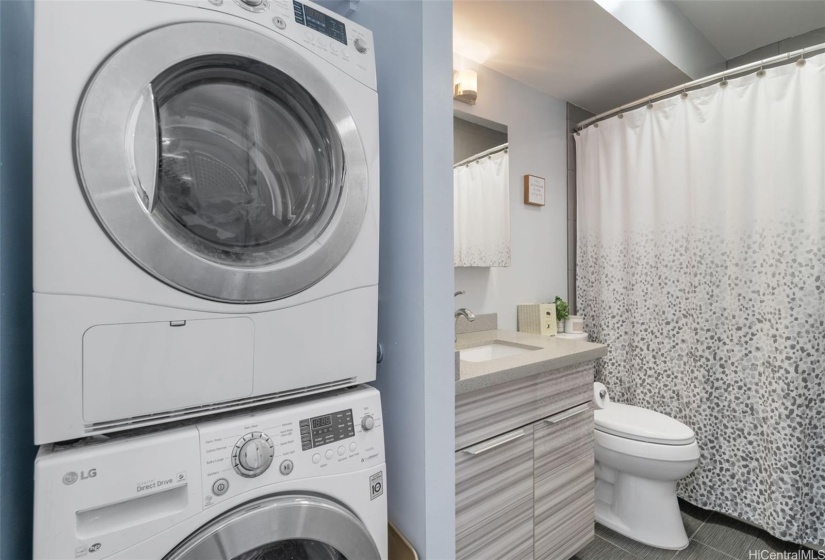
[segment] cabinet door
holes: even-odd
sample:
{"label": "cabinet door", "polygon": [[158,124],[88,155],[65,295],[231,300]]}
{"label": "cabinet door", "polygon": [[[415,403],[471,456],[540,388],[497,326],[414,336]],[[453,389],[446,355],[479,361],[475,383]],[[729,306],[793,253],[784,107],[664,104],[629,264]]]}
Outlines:
{"label": "cabinet door", "polygon": [[550,417],[534,424],[534,479],[535,558],[543,560],[567,560],[594,538],[594,483],[593,416],[591,403],[587,403]]}
{"label": "cabinet door", "polygon": [[533,426],[528,425],[456,452],[456,555],[458,559],[486,560],[523,559],[533,559]]}

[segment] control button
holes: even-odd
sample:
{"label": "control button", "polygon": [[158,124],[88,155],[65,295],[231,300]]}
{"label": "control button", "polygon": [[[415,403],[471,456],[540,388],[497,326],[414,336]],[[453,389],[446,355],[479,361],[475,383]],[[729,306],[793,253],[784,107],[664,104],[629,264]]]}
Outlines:
{"label": "control button", "polygon": [[365,41],[360,38],[356,38],[354,42],[354,46],[359,53],[366,53],[368,49],[368,47]]}
{"label": "control button", "polygon": [[319,38],[318,41],[318,45],[322,47],[326,47],[327,43],[326,39],[322,38]]}
{"label": "control button", "polygon": [[362,429],[365,431],[369,431],[373,429],[374,427],[374,420],[372,416],[370,415],[365,415],[361,422]]}
{"label": "control button", "polygon": [[285,20],[283,18],[279,17],[274,17],[273,20],[274,25],[279,29],[285,29],[286,25],[287,25]]}
{"label": "control button", "polygon": [[260,6],[263,2],[263,0],[241,0],[243,3],[251,7],[256,7]]}
{"label": "control button", "polygon": [[330,449],[331,450],[327,450],[325,454],[326,459],[330,460],[331,459],[333,458],[333,451]]}
{"label": "control button", "polygon": [[330,48],[333,53],[337,53],[339,51],[338,46],[334,43],[336,42],[332,42],[330,45]]}
{"label": "control button", "polygon": [[314,464],[318,464],[321,460],[321,455],[317,453],[315,453],[312,457],[312,461]]}
{"label": "control button", "polygon": [[340,446],[339,446],[337,451],[339,456],[341,456],[345,454],[346,452],[346,448],[342,445]]}
{"label": "control button", "polygon": [[357,447],[356,443],[355,442],[351,442],[349,445],[349,450],[352,452],[356,451]]}
{"label": "control button", "polygon": [[217,496],[221,496],[225,494],[229,487],[229,483],[227,479],[223,478],[217,480],[213,483],[212,490],[213,494]]}
{"label": "control button", "polygon": [[314,34],[310,31],[305,31],[305,38],[310,41],[313,41],[314,39]]}
{"label": "control button", "polygon": [[280,473],[285,476],[290,474],[293,470],[294,466],[292,460],[285,460],[280,464],[279,469]]}
{"label": "control button", "polygon": [[224,0],[209,0],[210,4],[217,6],[218,6],[222,5],[223,1]]}

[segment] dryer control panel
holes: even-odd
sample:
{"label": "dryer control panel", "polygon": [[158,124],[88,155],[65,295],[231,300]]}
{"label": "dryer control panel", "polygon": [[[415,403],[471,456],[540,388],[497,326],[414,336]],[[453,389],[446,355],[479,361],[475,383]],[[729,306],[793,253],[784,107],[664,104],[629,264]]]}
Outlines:
{"label": "dryer control panel", "polygon": [[384,463],[383,425],[379,394],[369,386],[334,391],[323,396],[269,407],[255,412],[198,424],[201,446],[203,507],[209,507],[258,487],[306,478],[354,472]]}
{"label": "dryer control panel", "polygon": [[235,16],[267,28],[271,32],[295,42],[374,90],[377,89],[372,33],[367,29],[322,6],[317,5],[309,0],[154,0],[160,2],[192,6]]}

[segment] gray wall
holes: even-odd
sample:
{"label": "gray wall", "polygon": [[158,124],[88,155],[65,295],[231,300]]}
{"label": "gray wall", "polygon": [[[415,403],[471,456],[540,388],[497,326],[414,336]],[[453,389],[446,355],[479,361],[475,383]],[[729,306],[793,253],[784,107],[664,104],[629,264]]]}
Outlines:
{"label": "gray wall", "polygon": [[7,559],[31,558],[34,445],[33,441],[32,351],[31,166],[31,125],[33,6],[30,1],[0,1],[0,558]]}
{"label": "gray wall", "polygon": [[[825,42],[825,28],[820,28],[795,37],[791,37],[759,48],[742,55],[726,61],[726,69],[730,69],[774,56],[817,45]],[[792,9],[791,5],[788,9]]]}
{"label": "gray wall", "polygon": [[[510,180],[511,267],[455,268],[455,288],[467,292],[456,300],[456,307],[468,307],[476,313],[498,313],[498,324],[501,329],[517,330],[516,306],[521,303],[551,302],[556,295],[564,296],[567,292],[567,233],[566,144],[566,103],[482,65],[457,60],[456,65],[461,64],[478,71],[478,101],[473,106],[453,101],[454,110],[474,118],[506,125],[508,133]],[[544,177],[546,181],[546,206],[540,207],[524,205],[523,177],[527,174]]]}
{"label": "gray wall", "polygon": [[454,397],[452,207],[452,56],[452,2],[431,0],[363,0],[350,17],[373,31],[377,64],[380,111],[381,172],[381,219],[379,337],[386,353],[375,384],[382,394],[388,467],[388,494],[390,518],[411,541],[422,558],[440,560],[454,558]]}
{"label": "gray wall", "polygon": [[462,119],[454,116],[453,123],[454,130],[453,151],[453,162],[457,163],[484,151],[501,145],[508,142],[507,132],[503,132]]}

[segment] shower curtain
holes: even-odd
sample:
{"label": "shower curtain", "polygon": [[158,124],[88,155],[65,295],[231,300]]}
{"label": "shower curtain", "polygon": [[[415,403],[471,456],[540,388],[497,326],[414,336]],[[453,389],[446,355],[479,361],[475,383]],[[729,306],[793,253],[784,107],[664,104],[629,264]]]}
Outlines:
{"label": "shower curtain", "polygon": [[510,248],[509,197],[509,151],[505,149],[454,168],[454,267],[473,267],[510,266],[511,260]]}
{"label": "shower curtain", "polygon": [[606,120],[583,130],[577,138],[578,234],[578,302],[589,333],[610,347],[596,374],[609,388],[613,400],[650,408],[679,419],[694,429],[701,452],[698,468],[678,486],[680,495],[694,504],[747,520],[786,540],[825,545],[825,54],[793,63],[687,93]]}

